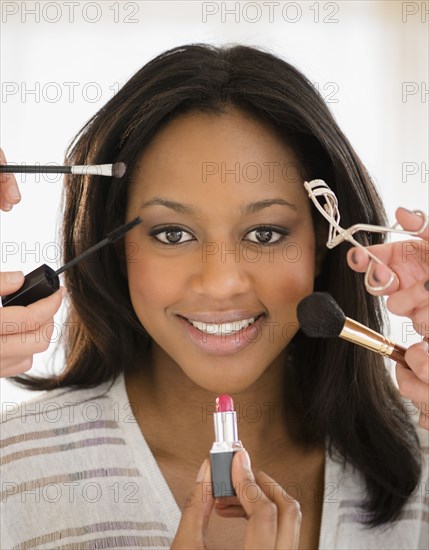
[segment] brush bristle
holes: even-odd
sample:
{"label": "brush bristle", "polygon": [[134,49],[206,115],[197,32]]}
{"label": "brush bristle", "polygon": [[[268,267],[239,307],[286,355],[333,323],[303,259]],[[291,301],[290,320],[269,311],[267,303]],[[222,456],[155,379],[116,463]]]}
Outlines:
{"label": "brush bristle", "polygon": [[323,292],[315,292],[302,300],[297,307],[297,316],[303,332],[309,337],[324,338],[333,338],[339,336],[344,326],[346,320],[346,316],[337,303],[329,293]]}
{"label": "brush bristle", "polygon": [[112,165],[112,177],[118,178],[122,178],[124,175],[126,171],[126,167],[125,163],[121,162],[118,162]]}
{"label": "brush bristle", "polygon": [[111,242],[113,242],[121,238],[124,234],[130,230],[135,226],[142,222],[142,220],[139,216],[131,221],[123,225],[118,228],[107,234],[107,239]]}

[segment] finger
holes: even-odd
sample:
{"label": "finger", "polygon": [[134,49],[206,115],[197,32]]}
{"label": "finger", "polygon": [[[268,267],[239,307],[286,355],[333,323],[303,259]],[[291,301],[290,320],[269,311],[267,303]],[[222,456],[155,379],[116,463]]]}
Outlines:
{"label": "finger", "polygon": [[37,330],[51,319],[60,307],[64,293],[62,287],[53,294],[34,303],[27,306],[13,306],[0,308],[0,334],[12,334],[16,333],[29,332]]}
{"label": "finger", "polygon": [[374,261],[370,261],[367,270],[365,281],[366,290],[371,294],[375,296],[389,295],[397,291],[400,286],[400,282],[394,266],[387,267]]}
{"label": "finger", "polygon": [[389,264],[395,260],[395,252],[397,255],[397,245],[395,248],[396,243],[387,243],[383,244],[374,245],[363,248],[359,247],[353,247],[349,249],[346,256],[349,267],[358,272],[363,273],[367,271],[371,258],[367,252],[368,250],[384,263]]}
{"label": "finger", "polygon": [[429,342],[429,306],[424,306],[424,307],[416,309],[411,313],[410,317],[412,321],[412,325],[415,331],[422,336],[424,341]]}
{"label": "finger", "polygon": [[[0,173],[0,208],[5,211],[11,210],[14,204],[18,203],[21,199],[21,195],[17,184],[15,176],[12,174],[8,174]],[[6,158],[2,149],[0,149],[0,164],[7,164]]]}
{"label": "finger", "polygon": [[231,474],[234,487],[238,498],[248,518],[248,522],[244,544],[244,549],[271,549],[275,547],[277,528],[277,510],[276,506],[264,493],[257,483],[251,469],[249,454],[244,450],[239,450],[233,457]]}
{"label": "finger", "polygon": [[[388,267],[373,260],[367,253],[365,249],[356,247],[351,249],[347,253],[347,262],[350,268],[357,272],[362,273],[367,272],[369,287],[365,280],[367,291],[373,295],[378,295],[389,294],[395,291],[399,288],[399,279],[392,264]],[[388,249],[389,245],[375,245],[371,247],[367,247],[375,256],[385,263],[389,263],[393,258],[395,251],[392,249]]]}
{"label": "finger", "polygon": [[235,496],[231,497],[220,497],[215,499],[214,508],[217,515],[226,518],[247,518],[247,515],[240,503],[238,497]]}
{"label": "finger", "polygon": [[[397,220],[405,231],[418,231],[422,227],[423,219],[420,215],[410,211],[400,206],[396,211],[395,215]],[[418,237],[423,239],[429,242],[429,225]]]}
{"label": "finger", "polygon": [[412,312],[416,309],[418,309],[422,306],[428,308],[429,294],[429,280],[424,281],[418,281],[413,285],[405,289],[399,290],[387,298],[386,304],[389,311],[397,315],[411,317]]}
{"label": "finger", "polygon": [[29,356],[46,351],[50,344],[55,325],[53,318],[46,323],[40,326],[38,330],[16,334],[11,334],[3,333],[0,340],[2,345],[1,356],[2,365],[6,366],[11,363]]}
{"label": "finger", "polygon": [[221,517],[226,518],[243,518],[247,519],[248,518],[246,513],[241,505],[232,505],[223,508],[215,507],[216,514]]}
{"label": "finger", "polygon": [[[371,259],[367,251],[371,252],[377,258],[395,272],[400,279],[402,288],[410,286],[417,280],[423,280],[428,278],[429,274],[428,256],[429,250],[429,243],[416,239],[393,243],[388,243],[366,247],[365,249],[358,247],[351,248],[347,253],[347,261],[350,268],[357,272],[363,273],[367,271],[371,260],[374,266],[382,267],[382,265]],[[375,274],[380,276],[380,273]]]}
{"label": "finger", "polygon": [[205,537],[208,523],[214,502],[212,494],[211,472],[209,460],[207,458],[203,463],[198,474],[196,482],[192,491],[188,496],[184,505],[180,522],[176,535],[171,547],[172,550],[195,548],[200,549],[205,548]]}
{"label": "finger", "polygon": [[[418,377],[414,370],[410,370],[400,364],[396,364],[396,378],[400,394],[404,397],[413,401],[420,411],[426,412],[429,405],[428,400],[428,383]],[[421,377],[427,380],[427,372],[428,366],[426,357],[426,366],[424,365],[419,366],[408,363],[411,368],[414,367]]]}
{"label": "finger", "polygon": [[299,502],[294,499],[276,482],[264,472],[257,472],[255,475],[256,480],[263,489],[266,495],[274,502],[277,507],[278,512],[276,549],[297,549],[299,546],[299,541],[302,518],[301,510]]}
{"label": "finger", "polygon": [[214,507],[215,511],[219,516],[224,517],[240,517],[247,518],[247,514],[242,507],[239,500],[237,496],[230,496],[228,497],[220,497],[215,499]]}
{"label": "finger", "polygon": [[[404,357],[412,372],[419,380],[427,386],[429,383],[429,344],[424,341],[412,345],[407,350]],[[426,386],[426,400],[429,400],[429,388]]]}
{"label": "finger", "polygon": [[13,271],[11,272],[0,272],[0,296],[6,295],[16,291],[23,285],[24,281],[24,275],[22,271]]}
{"label": "finger", "polygon": [[236,496],[229,496],[227,497],[219,497],[215,499],[214,504],[215,508],[219,508],[219,509],[237,505],[240,506],[240,502]]}

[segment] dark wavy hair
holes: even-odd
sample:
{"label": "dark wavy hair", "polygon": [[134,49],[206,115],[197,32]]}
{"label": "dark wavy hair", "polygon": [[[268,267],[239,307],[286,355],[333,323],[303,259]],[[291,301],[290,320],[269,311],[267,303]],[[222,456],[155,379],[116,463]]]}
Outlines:
{"label": "dark wavy hair", "polygon": [[[128,188],[138,161],[157,131],[178,115],[193,111],[221,114],[231,105],[272,127],[294,151],[305,179],[323,178],[335,192],[339,202],[343,225],[347,227],[359,222],[385,225],[385,214],[379,197],[369,175],[322,99],[309,80],[287,62],[262,49],[238,45],[218,47],[202,44],[189,44],[166,51],[142,67],[82,129],[67,151],[66,162],[76,164],[125,162],[128,168],[125,177],[118,179],[95,176],[68,176],[65,180],[64,218],[62,231],[64,261],[68,261],[98,241],[125,221]],[[334,451],[360,471],[365,479],[368,497],[363,506],[368,528],[394,521],[418,483],[421,471],[421,453],[416,431],[405,410],[402,401],[380,356],[338,339],[309,339],[299,330],[289,346],[288,377],[288,398],[298,412],[297,437],[308,446],[327,442],[331,456]],[[70,302],[65,349],[67,366],[61,374],[43,378],[26,375],[11,377],[14,382],[33,390],[49,390],[61,387],[93,387],[109,380],[113,383],[120,372],[136,367],[136,358],[149,346],[151,341],[132,308],[124,265],[126,252],[122,240],[65,273]],[[385,320],[381,301],[365,292],[360,275],[347,268],[344,245],[326,253],[320,273],[315,282],[315,289],[329,292],[349,316],[382,333]],[[359,237],[364,246],[383,242],[379,235],[364,234]],[[318,232],[321,216],[313,211],[313,218]]]}

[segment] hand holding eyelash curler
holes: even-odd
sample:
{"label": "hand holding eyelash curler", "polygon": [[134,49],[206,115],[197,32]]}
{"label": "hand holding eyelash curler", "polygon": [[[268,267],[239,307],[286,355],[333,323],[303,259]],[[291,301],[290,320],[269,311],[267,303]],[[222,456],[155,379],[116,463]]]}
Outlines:
{"label": "hand holding eyelash curler", "polygon": [[[364,282],[367,290],[374,292],[383,291],[390,287],[390,286],[398,276],[387,266],[371,251],[353,238],[354,234],[360,231],[365,231],[381,233],[397,233],[418,236],[422,235],[428,226],[428,218],[426,214],[418,209],[413,212],[422,217],[422,225],[417,231],[405,231],[398,223],[391,227],[380,226],[368,224],[356,224],[344,230],[340,225],[340,215],[337,198],[335,194],[323,180],[319,179],[309,181],[304,182],[304,186],[308,193],[309,197],[317,209],[329,223],[329,227],[328,240],[326,245],[330,250],[345,240],[364,250],[371,259],[365,274]],[[374,262],[385,266],[391,273],[390,277],[386,284],[381,286],[373,286],[369,281],[369,275],[374,264]],[[318,199],[322,197],[325,201],[323,208]]]}

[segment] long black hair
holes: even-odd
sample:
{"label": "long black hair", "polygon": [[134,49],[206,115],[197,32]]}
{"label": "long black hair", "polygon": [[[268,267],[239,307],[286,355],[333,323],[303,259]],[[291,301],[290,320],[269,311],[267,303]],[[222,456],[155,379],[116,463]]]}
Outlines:
{"label": "long black hair", "polygon": [[[385,225],[385,215],[381,202],[368,173],[312,83],[295,68],[268,51],[240,45],[218,47],[202,44],[192,44],[170,49],[143,66],[83,128],[67,152],[66,162],[78,164],[125,162],[128,168],[125,178],[108,180],[95,176],[74,176],[65,178],[64,222],[62,230],[64,261],[72,259],[125,221],[128,187],[138,160],[157,131],[180,113],[197,111],[221,114],[226,105],[232,105],[270,125],[293,149],[305,179],[323,178],[335,192],[340,205],[342,224],[347,227],[359,222]],[[312,446],[328,440],[329,452],[338,451],[342,458],[360,470],[366,482],[368,498],[364,505],[368,527],[394,521],[419,480],[421,470],[420,451],[417,435],[381,357],[366,350],[339,340],[309,339],[299,330],[289,347],[288,386],[294,388],[292,399],[300,418],[299,437],[303,443]],[[25,375],[11,378],[18,384],[34,390],[47,390],[60,387],[93,387],[109,379],[113,383],[120,372],[136,367],[136,359],[151,341],[132,308],[124,266],[126,250],[122,241],[67,272],[66,281],[70,302],[66,351],[66,367],[61,374],[44,378]],[[348,315],[378,331],[383,331],[384,316],[380,300],[365,292],[361,277],[347,267],[344,244],[327,253],[314,289],[328,291]],[[381,236],[365,234],[359,238],[364,245],[381,243]],[[320,214],[313,214],[316,228],[320,226]]]}

